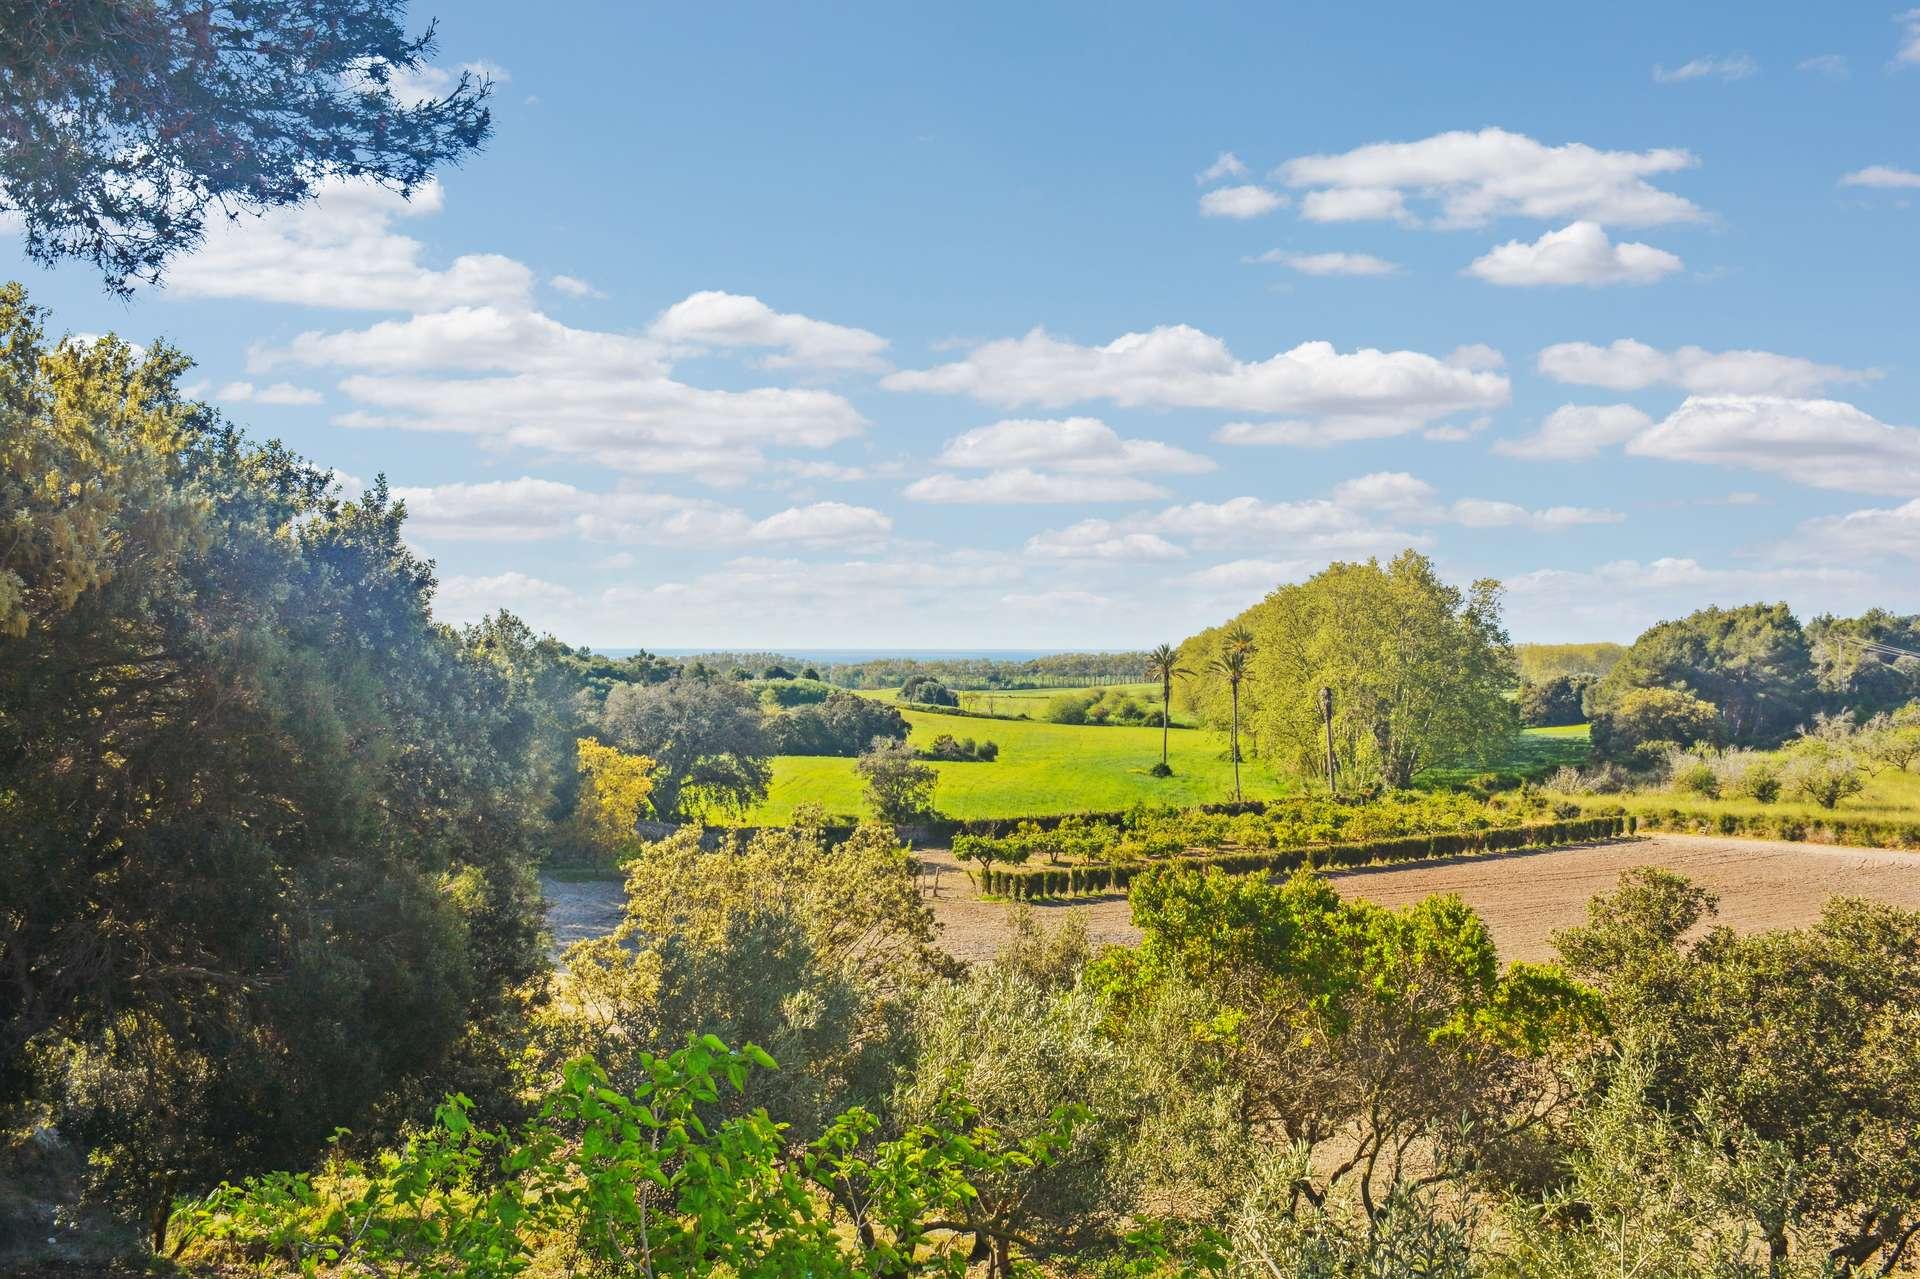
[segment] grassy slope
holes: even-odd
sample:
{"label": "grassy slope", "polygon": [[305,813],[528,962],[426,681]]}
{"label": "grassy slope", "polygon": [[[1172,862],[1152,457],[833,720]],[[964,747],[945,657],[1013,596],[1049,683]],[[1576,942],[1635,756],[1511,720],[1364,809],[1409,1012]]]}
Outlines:
{"label": "grassy slope", "polygon": [[[997,741],[1001,754],[995,763],[941,763],[935,802],[941,812],[961,818],[1120,809],[1139,801],[1190,805],[1232,798],[1232,766],[1225,756],[1224,735],[1190,730],[1169,734],[1169,757],[1175,776],[1157,780],[1146,771],[1161,758],[1159,729],[1059,725],[1042,722],[987,720],[907,710],[915,745],[923,745],[941,733]],[[767,802],[747,816],[747,824],[776,824],[787,819],[799,803],[819,803],[833,813],[863,812],[860,784],[851,759],[824,757],[778,757],[774,764],[774,782]],[[1242,763],[1242,789],[1249,798],[1283,795],[1292,785],[1256,763]]]}
{"label": "grassy slope", "polygon": [[[1168,738],[1172,778],[1156,779],[1146,771],[1159,760],[1159,729],[1058,725],[1042,722],[986,720],[907,710],[914,744],[924,744],[940,733],[997,741],[1002,751],[997,763],[936,763],[940,778],[934,804],[947,816],[970,818],[1123,809],[1139,801],[1190,805],[1232,798],[1232,767],[1225,757],[1225,735],[1206,731],[1175,731]],[[774,778],[768,800],[742,820],[751,825],[784,823],[799,804],[818,803],[834,814],[863,813],[860,783],[850,758],[786,756],[774,760]],[[1531,730],[1517,738],[1512,754],[1493,767],[1511,769],[1546,762],[1576,762],[1586,754],[1585,726],[1575,729]],[[1297,784],[1254,761],[1242,764],[1242,790],[1248,798],[1271,798],[1290,792]],[[1485,770],[1435,770],[1430,779],[1444,783]]]}

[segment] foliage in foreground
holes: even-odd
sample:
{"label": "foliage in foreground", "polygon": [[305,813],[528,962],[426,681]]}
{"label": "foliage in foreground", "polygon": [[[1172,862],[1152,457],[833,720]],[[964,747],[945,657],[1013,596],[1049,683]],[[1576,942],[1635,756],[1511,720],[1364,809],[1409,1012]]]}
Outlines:
{"label": "foliage in foreground", "polygon": [[489,81],[465,71],[446,94],[411,103],[396,82],[422,69],[434,50],[434,34],[407,35],[404,0],[155,0],[134,6],[112,0],[12,1],[0,5],[0,126],[0,212],[17,211],[25,223],[27,256],[48,264],[69,258],[92,262],[112,290],[127,292],[132,281],[158,279],[171,258],[200,244],[209,208],[231,217],[310,200],[326,179],[373,180],[409,196],[429,182],[436,165],[454,162],[480,146],[490,134]]}
{"label": "foliage in foreground", "polygon": [[890,1139],[877,1139],[880,1120],[863,1108],[843,1112],[817,1138],[794,1151],[782,1127],[760,1109],[715,1119],[718,1103],[774,1061],[752,1045],[734,1051],[710,1035],[662,1058],[642,1055],[631,1091],[617,1089],[590,1059],[570,1063],[532,1121],[516,1132],[474,1126],[465,1098],[449,1098],[428,1130],[368,1163],[340,1157],[321,1175],[275,1174],[220,1188],[177,1212],[176,1235],[194,1260],[271,1260],[295,1268],[505,1279],[539,1265],[578,1272],[660,1275],[958,1276],[976,1244],[1002,1231],[982,1210],[978,1183],[1044,1164],[1070,1139],[1078,1109],[1062,1106],[1041,1131],[1021,1139],[1004,1139],[965,1104],[944,1098],[928,1118]]}

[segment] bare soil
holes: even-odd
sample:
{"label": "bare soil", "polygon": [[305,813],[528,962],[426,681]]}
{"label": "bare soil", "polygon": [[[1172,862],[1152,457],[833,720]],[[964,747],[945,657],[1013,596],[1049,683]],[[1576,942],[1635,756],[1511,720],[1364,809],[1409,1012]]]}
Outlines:
{"label": "bare soil", "polygon": [[[1584,921],[1589,898],[1612,889],[1625,869],[1652,865],[1686,875],[1720,895],[1718,921],[1743,931],[1800,926],[1815,920],[1825,900],[1836,895],[1862,896],[1920,910],[1920,854],[1797,843],[1663,834],[1648,838],[1340,872],[1328,876],[1342,894],[1394,908],[1437,893],[1457,893],[1485,919],[1505,960],[1552,959],[1551,932]],[[917,853],[936,875],[932,902],[945,949],[969,962],[990,958],[1006,935],[1009,904],[978,899],[962,868],[941,850]],[[1138,942],[1124,896],[1032,904],[1042,922],[1059,923],[1069,912],[1080,911],[1096,944]]]}

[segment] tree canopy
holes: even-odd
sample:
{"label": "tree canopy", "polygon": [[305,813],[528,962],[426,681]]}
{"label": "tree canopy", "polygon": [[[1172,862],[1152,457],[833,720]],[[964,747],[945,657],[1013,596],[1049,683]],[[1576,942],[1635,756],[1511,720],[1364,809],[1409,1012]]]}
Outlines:
{"label": "tree canopy", "polygon": [[1817,709],[1809,643],[1803,629],[1786,604],[1753,604],[1727,609],[1708,607],[1677,620],[1662,622],[1642,633],[1590,696],[1591,710],[1610,711],[1635,689],[1663,688],[1697,697],[1718,707],[1729,742],[1742,745],[1773,745],[1787,736]]}
{"label": "tree canopy", "polygon": [[[1233,622],[1252,631],[1256,648],[1242,692],[1241,713],[1257,752],[1282,767],[1312,776],[1323,762],[1324,742],[1319,689],[1333,689],[1335,749],[1344,778],[1402,787],[1421,769],[1442,761],[1488,759],[1505,747],[1518,723],[1507,694],[1517,681],[1511,649],[1500,619],[1500,585],[1487,579],[1463,591],[1442,581],[1427,558],[1409,549],[1389,563],[1336,563],[1301,584],[1280,587]],[[1210,664],[1227,629],[1188,641],[1194,680],[1214,687],[1208,703],[1225,711],[1230,685]]]}
{"label": "tree canopy", "polygon": [[340,501],[331,475],[275,445],[252,442],[177,389],[187,360],[161,342],[140,353],[116,339],[49,345],[39,315],[13,285],[0,293],[0,474],[7,529],[0,550],[0,916],[0,1095],[52,1104],[68,1129],[91,1136],[107,1187],[148,1209],[215,1172],[287,1162],[407,1088],[465,1078],[478,1090],[494,1051],[484,1032],[515,991],[545,967],[530,868],[545,794],[529,673],[430,617],[435,576],[402,540],[403,509],[378,480],[356,501]]}
{"label": "tree canopy", "polygon": [[169,260],[201,242],[209,213],[237,216],[307,201],[327,179],[372,180],[409,195],[431,180],[434,169],[478,149],[490,134],[489,80],[469,71],[421,100],[401,91],[400,78],[420,72],[435,46],[435,33],[407,34],[404,0],[0,0],[0,209],[21,216],[28,256],[45,263],[72,258],[93,263],[113,291],[160,279]]}

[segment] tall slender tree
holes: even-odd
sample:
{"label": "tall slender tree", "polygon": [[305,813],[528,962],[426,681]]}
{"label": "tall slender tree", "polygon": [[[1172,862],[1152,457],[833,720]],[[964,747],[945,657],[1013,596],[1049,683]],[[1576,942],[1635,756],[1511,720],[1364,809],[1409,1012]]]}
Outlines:
{"label": "tall slender tree", "polygon": [[1253,634],[1245,625],[1237,625],[1229,630],[1223,638],[1221,650],[1208,664],[1209,670],[1227,680],[1231,696],[1231,752],[1234,769],[1235,802],[1242,800],[1240,772],[1241,755],[1238,736],[1240,687],[1248,672],[1256,646]]}
{"label": "tall slender tree", "polygon": [[1176,677],[1190,676],[1192,672],[1180,667],[1178,650],[1167,644],[1163,643],[1148,653],[1146,666],[1148,677],[1161,685],[1163,738],[1160,770],[1163,776],[1171,770],[1168,761],[1168,734],[1170,703],[1173,684]]}

